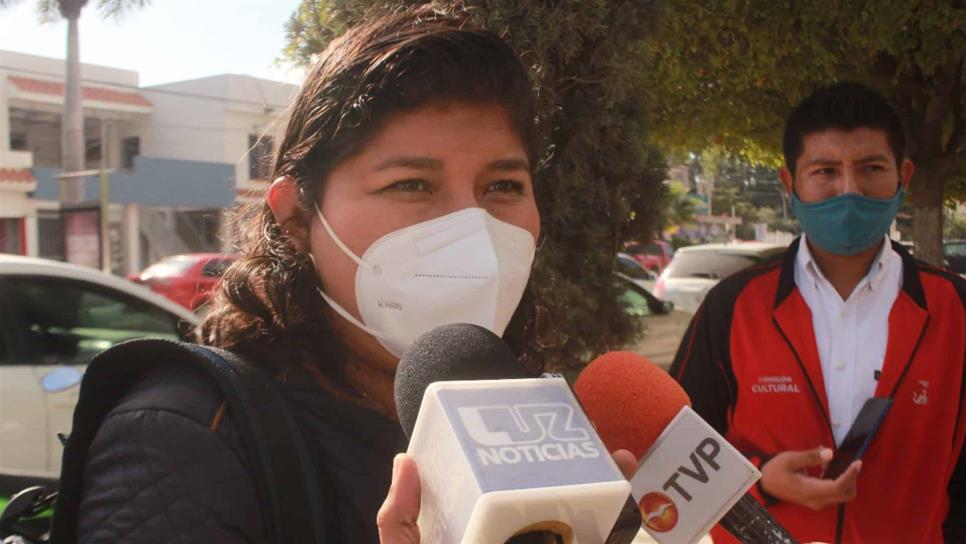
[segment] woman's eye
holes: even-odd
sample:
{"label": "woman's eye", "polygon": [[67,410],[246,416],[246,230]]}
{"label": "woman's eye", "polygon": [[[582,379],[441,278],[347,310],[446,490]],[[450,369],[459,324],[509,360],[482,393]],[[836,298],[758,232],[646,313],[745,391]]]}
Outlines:
{"label": "woman's eye", "polygon": [[431,192],[431,187],[426,181],[418,179],[407,179],[392,183],[382,190],[384,191],[388,191],[410,193],[417,193],[422,192],[427,193]]}
{"label": "woman's eye", "polygon": [[486,190],[487,193],[495,192],[498,193],[508,193],[523,194],[524,190],[524,183],[514,180],[500,180],[489,185]]}

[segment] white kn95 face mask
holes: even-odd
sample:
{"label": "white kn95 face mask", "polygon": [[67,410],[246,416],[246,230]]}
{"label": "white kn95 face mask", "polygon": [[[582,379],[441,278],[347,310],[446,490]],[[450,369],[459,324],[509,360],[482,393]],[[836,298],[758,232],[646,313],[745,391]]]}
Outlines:
{"label": "white kn95 face mask", "polygon": [[520,301],[528,280],[535,251],[535,241],[530,231],[496,219],[482,208],[468,208],[392,232],[375,241],[360,259],[343,243],[317,207],[317,213],[324,228],[342,252],[358,264],[355,282],[355,295],[362,322],[337,303],[320,288],[319,293],[339,315],[376,338],[393,356],[400,357],[419,336],[439,326],[454,323],[476,324],[502,335]]}

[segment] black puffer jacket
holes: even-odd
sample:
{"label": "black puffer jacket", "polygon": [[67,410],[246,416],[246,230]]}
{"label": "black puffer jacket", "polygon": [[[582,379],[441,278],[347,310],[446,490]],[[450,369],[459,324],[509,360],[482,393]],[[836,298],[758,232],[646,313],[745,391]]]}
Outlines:
{"label": "black puffer jacket", "polygon": [[[156,370],[139,383],[105,419],[94,440],[84,472],[83,497],[79,512],[78,543],[87,544],[127,542],[150,543],[253,543],[266,541],[255,491],[230,413],[218,418],[223,399],[203,371],[181,364]],[[305,371],[295,371],[288,375],[281,387],[292,406],[311,453],[323,476],[324,494],[333,504],[336,527],[327,533],[340,535],[339,542],[379,542],[374,518],[389,488],[393,455],[405,449],[405,439],[398,424],[357,405],[335,400]]]}

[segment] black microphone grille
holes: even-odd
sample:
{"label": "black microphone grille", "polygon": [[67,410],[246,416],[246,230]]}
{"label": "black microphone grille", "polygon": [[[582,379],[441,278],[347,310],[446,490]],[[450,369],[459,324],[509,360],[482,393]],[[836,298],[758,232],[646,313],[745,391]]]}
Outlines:
{"label": "black microphone grille", "polygon": [[419,337],[404,354],[397,367],[394,386],[397,412],[400,422],[407,437],[411,436],[426,388],[432,383],[439,381],[529,378],[507,344],[498,336],[486,328],[470,324],[449,324],[437,328]]}

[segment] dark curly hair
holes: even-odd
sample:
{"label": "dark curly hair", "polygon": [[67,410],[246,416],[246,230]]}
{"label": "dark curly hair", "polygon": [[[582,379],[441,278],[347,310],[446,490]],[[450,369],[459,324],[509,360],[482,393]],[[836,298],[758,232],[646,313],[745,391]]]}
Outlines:
{"label": "dark curly hair", "polygon": [[[464,19],[423,6],[376,19],[354,28],[330,44],[310,72],[291,107],[287,127],[275,155],[272,177],[291,176],[298,186],[300,208],[305,220],[313,212],[328,173],[339,163],[359,151],[393,114],[433,103],[460,101],[497,104],[505,108],[534,165],[536,156],[535,97],[525,69],[511,46],[492,33],[468,27]],[[328,323],[324,302],[316,290],[320,280],[307,256],[297,251],[274,218],[265,201],[244,210],[235,217],[236,247],[241,257],[226,271],[209,314],[197,332],[199,342],[231,350],[275,371],[303,362],[312,362],[337,383],[343,383],[343,348]],[[522,343],[532,312],[527,294],[505,336],[512,343]]]}

